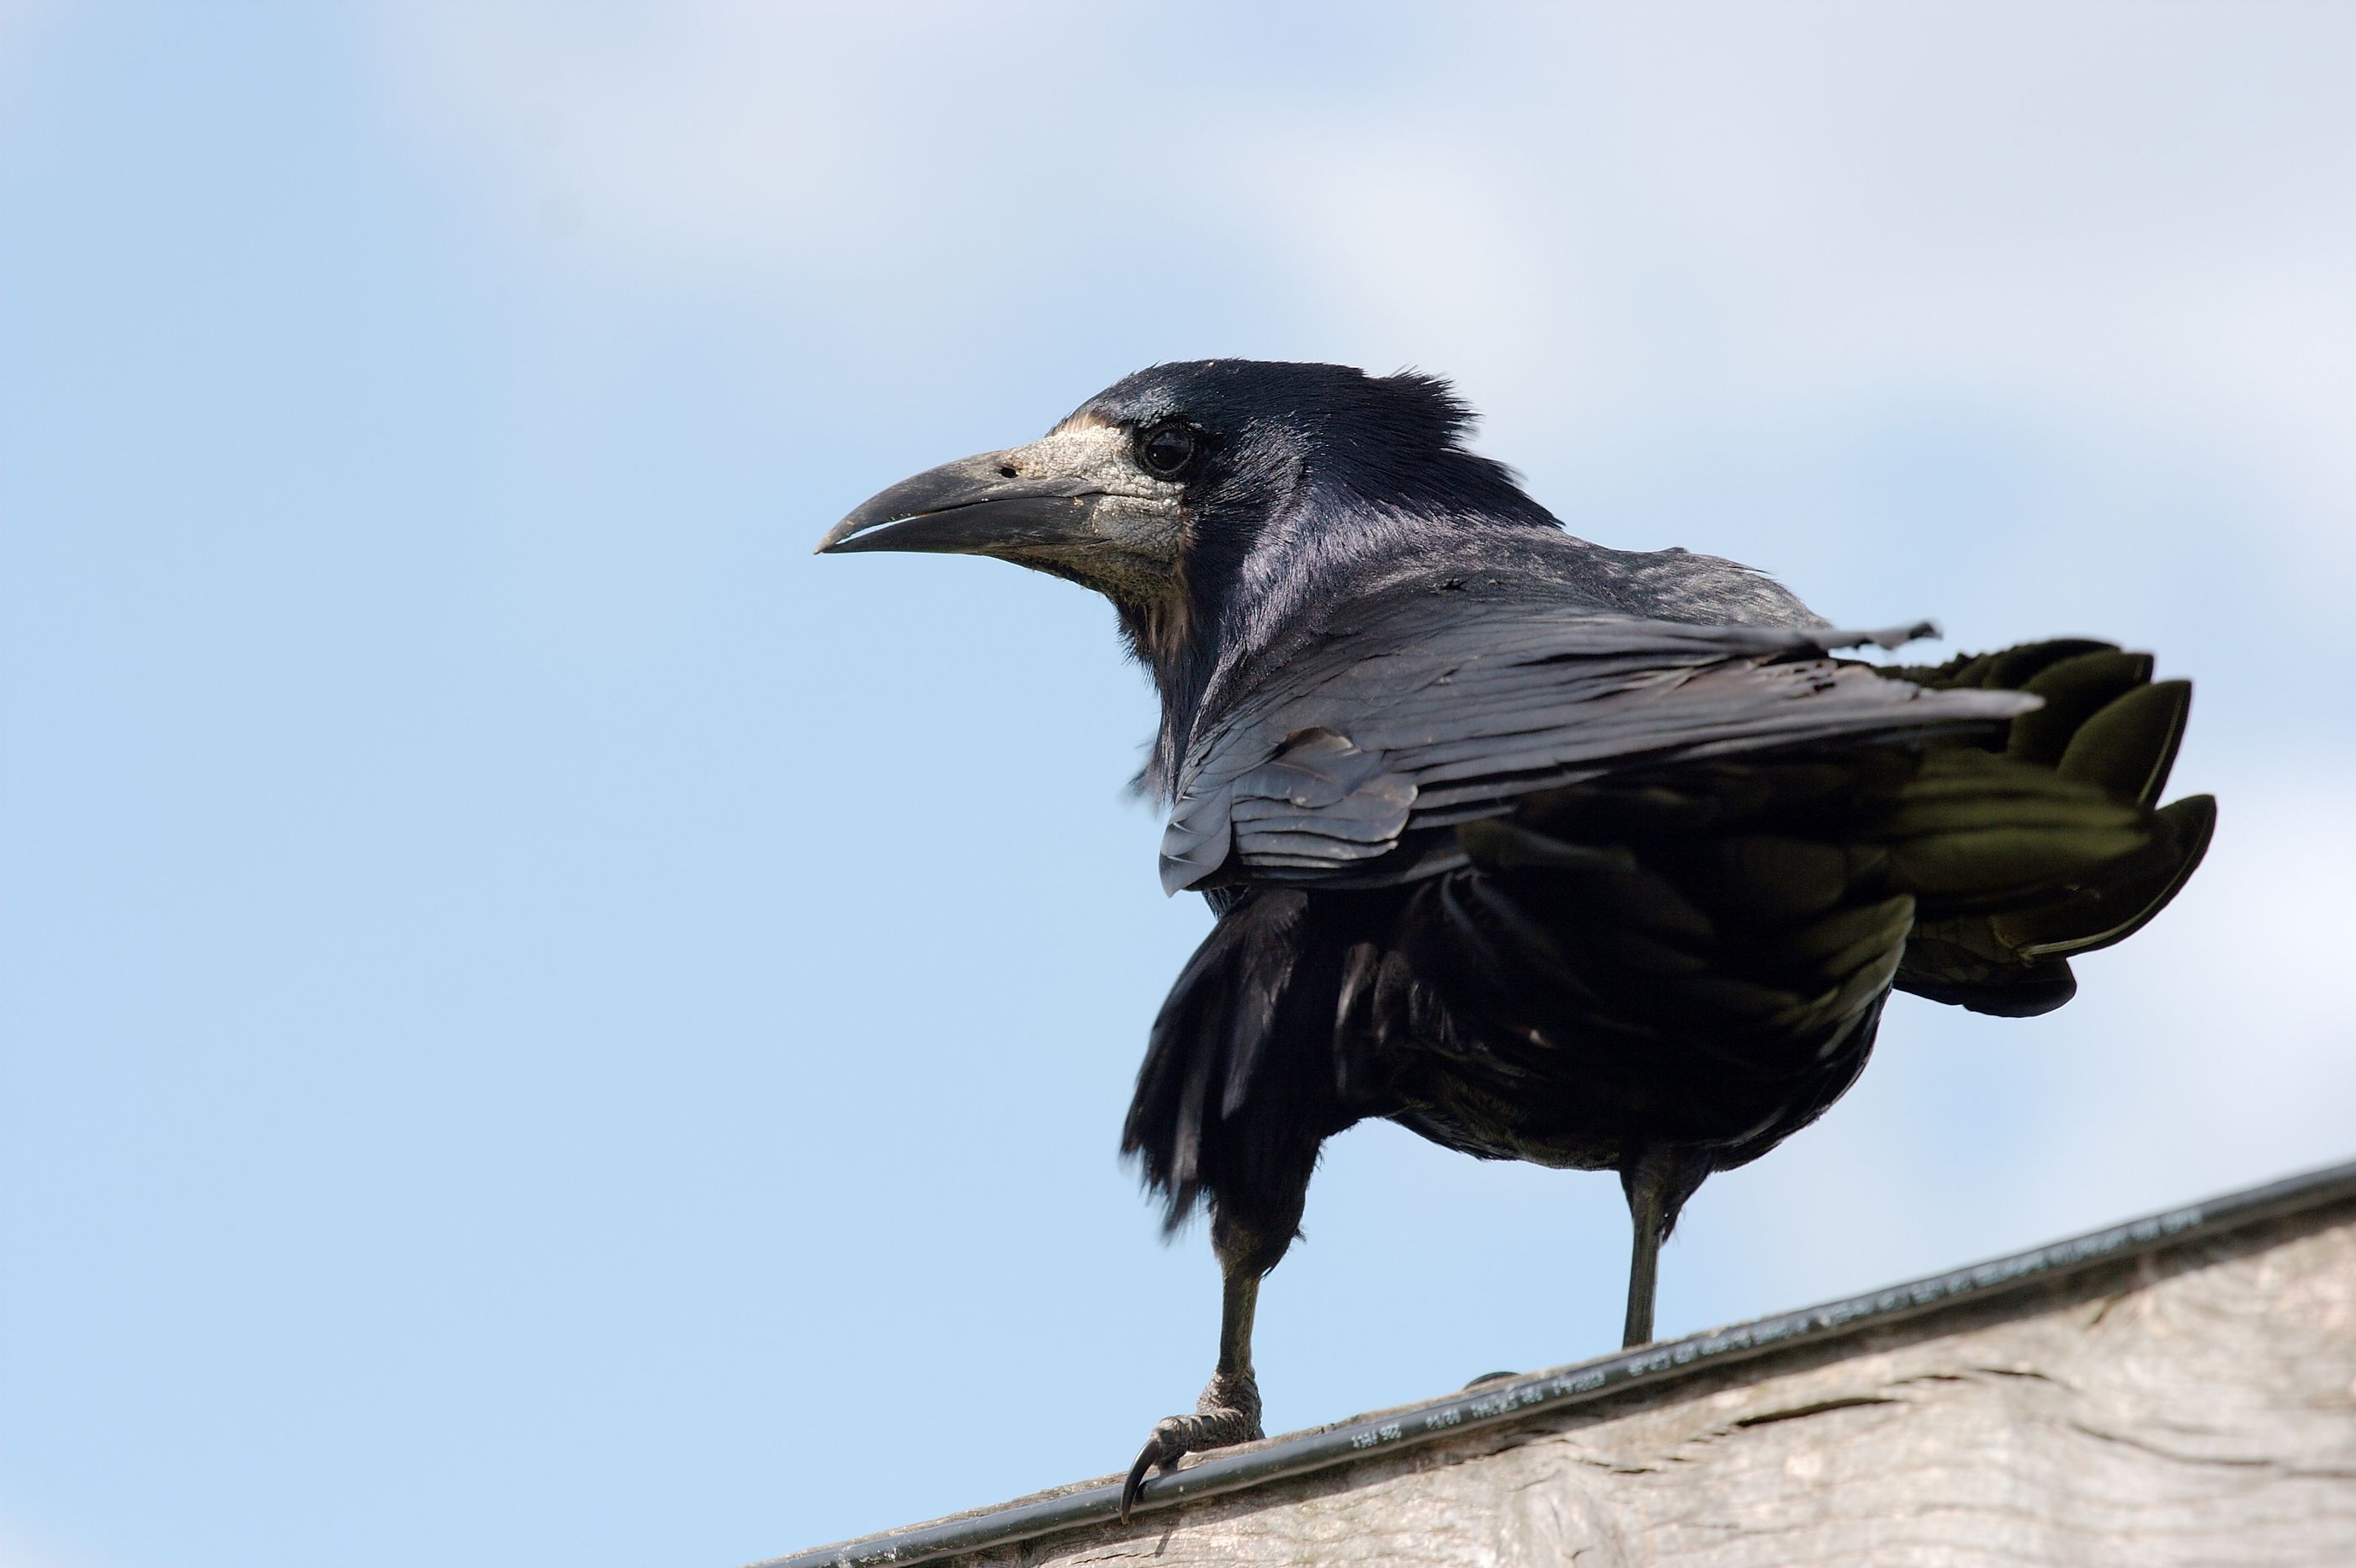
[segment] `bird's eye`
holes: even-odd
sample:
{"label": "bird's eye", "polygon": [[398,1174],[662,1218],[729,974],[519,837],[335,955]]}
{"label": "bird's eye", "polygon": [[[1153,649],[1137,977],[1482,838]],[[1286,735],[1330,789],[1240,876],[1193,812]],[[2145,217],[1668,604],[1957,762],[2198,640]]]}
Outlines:
{"label": "bird's eye", "polygon": [[1198,447],[1198,438],[1194,431],[1184,423],[1170,422],[1156,426],[1143,433],[1139,440],[1138,448],[1141,460],[1148,468],[1159,475],[1173,475],[1186,466],[1195,454]]}

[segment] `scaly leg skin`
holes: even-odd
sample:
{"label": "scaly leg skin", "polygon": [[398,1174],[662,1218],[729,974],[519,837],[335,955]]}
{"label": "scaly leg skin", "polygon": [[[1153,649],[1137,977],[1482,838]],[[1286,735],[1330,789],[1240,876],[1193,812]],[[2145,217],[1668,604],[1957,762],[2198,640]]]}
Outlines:
{"label": "scaly leg skin", "polygon": [[1251,1333],[1261,1275],[1275,1262],[1249,1237],[1215,1219],[1212,1236],[1223,1270],[1222,1321],[1217,1367],[1198,1401],[1195,1414],[1167,1417],[1157,1424],[1128,1474],[1120,1495],[1119,1518],[1127,1524],[1151,1469],[1169,1470],[1187,1453],[1257,1440],[1262,1436],[1261,1403],[1251,1363]]}
{"label": "scaly leg skin", "polygon": [[1654,1145],[1644,1147],[1620,1169],[1630,1210],[1633,1237],[1622,1348],[1632,1349],[1650,1342],[1653,1335],[1659,1249],[1674,1228],[1684,1204],[1708,1174],[1708,1167],[1698,1154],[1672,1146]]}
{"label": "scaly leg skin", "polygon": [[1631,1202],[1633,1239],[1623,1331],[1623,1349],[1631,1349],[1649,1343],[1653,1337],[1658,1257],[1662,1240],[1656,1205]]}
{"label": "scaly leg skin", "polygon": [[1186,1453],[1256,1440],[1264,1435],[1260,1420],[1260,1400],[1253,1375],[1248,1369],[1237,1375],[1224,1370],[1215,1371],[1199,1399],[1194,1415],[1167,1417],[1158,1424],[1126,1477],[1120,1501],[1120,1521],[1127,1523],[1150,1471],[1157,1467],[1167,1471]]}

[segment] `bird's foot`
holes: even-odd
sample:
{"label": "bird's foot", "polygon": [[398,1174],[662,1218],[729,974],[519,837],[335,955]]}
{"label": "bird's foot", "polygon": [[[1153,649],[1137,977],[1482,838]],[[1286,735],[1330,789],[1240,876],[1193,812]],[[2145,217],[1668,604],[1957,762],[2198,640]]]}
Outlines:
{"label": "bird's foot", "polygon": [[1251,1372],[1215,1373],[1199,1399],[1194,1415],[1167,1417],[1157,1424],[1128,1474],[1121,1492],[1119,1512],[1122,1522],[1127,1522],[1151,1469],[1169,1470],[1187,1453],[1257,1440],[1263,1435],[1260,1421],[1261,1401]]}

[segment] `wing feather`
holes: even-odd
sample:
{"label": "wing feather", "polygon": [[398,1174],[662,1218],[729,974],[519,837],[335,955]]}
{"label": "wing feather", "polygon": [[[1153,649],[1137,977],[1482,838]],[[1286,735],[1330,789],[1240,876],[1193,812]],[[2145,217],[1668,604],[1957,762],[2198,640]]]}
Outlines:
{"label": "wing feather", "polygon": [[2038,706],[2038,697],[2013,690],[1929,688],[1827,657],[1831,650],[1870,642],[1895,647],[1930,626],[1867,631],[1651,622],[1548,603],[1473,603],[1426,592],[1379,600],[1203,722],[1187,749],[1162,848],[1167,890],[1254,880],[1380,885],[1423,877],[1462,862],[1462,851],[1417,841],[1441,827],[1509,812],[1519,796],[1629,768],[1827,741],[1867,741],[2008,720]]}

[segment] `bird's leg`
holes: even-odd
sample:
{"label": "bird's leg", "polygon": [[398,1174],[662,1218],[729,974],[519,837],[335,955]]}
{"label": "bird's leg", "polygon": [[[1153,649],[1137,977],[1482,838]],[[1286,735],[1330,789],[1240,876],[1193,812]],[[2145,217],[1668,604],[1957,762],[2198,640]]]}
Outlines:
{"label": "bird's leg", "polygon": [[1258,1237],[1215,1215],[1212,1239],[1224,1274],[1218,1362],[1192,1414],[1166,1418],[1157,1424],[1126,1477],[1120,1499],[1120,1519],[1126,1522],[1151,1468],[1170,1469],[1186,1453],[1255,1440],[1263,1435],[1260,1420],[1261,1403],[1252,1367],[1251,1339],[1261,1276],[1282,1253],[1284,1243],[1278,1243],[1271,1257]]}
{"label": "bird's leg", "polygon": [[1633,1239],[1623,1333],[1623,1348],[1636,1347],[1651,1341],[1655,1304],[1658,1254],[1663,1238],[1658,1188],[1655,1184],[1640,1182],[1631,1187],[1629,1197]]}
{"label": "bird's leg", "polygon": [[1644,1145],[1620,1169],[1630,1211],[1633,1235],[1622,1348],[1633,1348],[1652,1341],[1658,1260],[1661,1245],[1674,1228],[1683,1205],[1708,1172],[1705,1158],[1674,1145]]}

